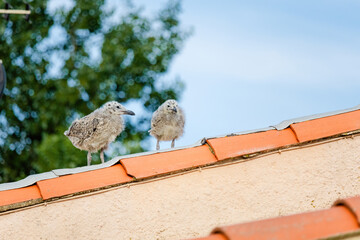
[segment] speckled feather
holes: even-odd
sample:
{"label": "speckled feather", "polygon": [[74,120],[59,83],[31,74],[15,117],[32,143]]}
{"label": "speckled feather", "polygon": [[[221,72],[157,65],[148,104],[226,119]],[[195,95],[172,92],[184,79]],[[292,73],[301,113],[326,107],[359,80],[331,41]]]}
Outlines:
{"label": "speckled feather", "polygon": [[[121,115],[125,114],[134,115],[133,112],[128,110],[119,103],[113,101],[105,104],[100,108],[86,116],[73,122],[67,131],[63,132],[69,139],[76,148],[87,151],[91,153],[101,150],[101,154],[100,156],[103,163],[103,151],[107,148],[110,143],[114,141],[119,134],[124,130],[124,122]],[[88,165],[91,161],[91,156],[88,155]]]}
{"label": "speckled feather", "polygon": [[183,135],[185,122],[184,113],[182,109],[180,108],[175,100],[168,100],[160,106],[154,113],[151,122],[151,128],[149,131],[150,135],[154,136],[158,141],[169,141],[173,140],[173,141],[177,139]]}
{"label": "speckled feather", "polygon": [[100,149],[105,147],[115,139],[124,129],[124,123],[122,117],[118,115],[110,115],[100,111],[100,108],[98,110],[80,119],[74,121],[70,127],[68,131],[67,135],[74,146],[80,149],[92,152],[96,152]]}

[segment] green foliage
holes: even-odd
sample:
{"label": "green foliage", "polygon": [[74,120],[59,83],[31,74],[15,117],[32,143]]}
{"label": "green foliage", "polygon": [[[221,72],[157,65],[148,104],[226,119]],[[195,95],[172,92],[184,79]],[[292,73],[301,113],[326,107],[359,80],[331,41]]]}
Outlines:
{"label": "green foliage", "polygon": [[[171,61],[180,48],[188,33],[179,27],[180,2],[171,2],[154,18],[150,19],[141,15],[141,11],[128,5],[129,12],[116,23],[109,20],[113,13],[106,12],[103,0],[91,1],[79,0],[74,2],[74,6],[70,11],[60,10],[51,15],[47,9],[47,1],[35,0],[31,2],[32,10],[30,23],[25,22],[22,17],[12,15],[9,22],[0,19],[0,56],[6,69],[8,81],[4,94],[0,102],[0,181],[6,182],[20,179],[30,174],[58,168],[82,166],[86,164],[86,153],[74,148],[63,133],[75,118],[86,115],[107,101],[114,100],[124,103],[135,102],[144,106],[144,113],[137,121],[127,122],[126,131],[119,136],[114,148],[114,152],[131,153],[143,151],[149,136],[147,132],[150,126],[151,113],[165,100],[171,98],[177,99],[183,90],[182,82],[178,80],[162,86],[159,80],[167,70]],[[20,8],[24,5],[21,0],[10,2],[14,8]],[[61,33],[49,40],[54,29],[61,29]],[[95,50],[100,52],[100,57],[93,57]],[[57,65],[61,66],[60,71],[54,71]]]}
{"label": "green foliage", "polygon": [[36,151],[38,158],[34,160],[32,164],[35,169],[50,169],[69,168],[73,168],[84,164],[84,159],[86,159],[86,152],[74,148],[70,141],[69,141],[64,137],[58,134],[47,135],[45,134],[42,139],[41,143],[37,146]]}

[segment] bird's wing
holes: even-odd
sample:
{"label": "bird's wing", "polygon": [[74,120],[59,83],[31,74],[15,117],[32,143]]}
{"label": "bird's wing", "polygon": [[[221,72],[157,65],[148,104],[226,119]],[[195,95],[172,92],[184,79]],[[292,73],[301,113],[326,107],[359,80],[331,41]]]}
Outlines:
{"label": "bird's wing", "polygon": [[70,127],[68,132],[68,136],[71,136],[79,138],[83,140],[90,137],[92,135],[96,132],[99,124],[101,124],[101,122],[99,118],[90,118],[86,116],[86,117],[80,119],[73,122],[73,123]]}
{"label": "bird's wing", "polygon": [[180,114],[179,113],[180,117],[179,125],[183,128],[185,124],[185,118],[183,110],[180,108],[178,109]]}
{"label": "bird's wing", "polygon": [[162,118],[160,112],[156,111],[155,111],[152,118],[151,123],[151,128],[153,129],[157,127],[161,121]]}

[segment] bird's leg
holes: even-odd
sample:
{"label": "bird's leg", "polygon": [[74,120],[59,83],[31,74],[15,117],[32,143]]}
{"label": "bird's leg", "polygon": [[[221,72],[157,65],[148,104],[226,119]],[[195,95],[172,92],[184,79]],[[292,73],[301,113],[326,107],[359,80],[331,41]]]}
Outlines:
{"label": "bird's leg", "polygon": [[87,165],[90,166],[92,159],[91,152],[89,151],[87,155]]}
{"label": "bird's leg", "polygon": [[100,152],[100,158],[102,163],[104,163],[104,148],[102,148]]}
{"label": "bird's leg", "polygon": [[159,150],[160,148],[160,143],[159,142],[161,141],[157,140],[156,150]]}
{"label": "bird's leg", "polygon": [[173,139],[171,144],[171,148],[174,148],[175,144],[175,139]]}

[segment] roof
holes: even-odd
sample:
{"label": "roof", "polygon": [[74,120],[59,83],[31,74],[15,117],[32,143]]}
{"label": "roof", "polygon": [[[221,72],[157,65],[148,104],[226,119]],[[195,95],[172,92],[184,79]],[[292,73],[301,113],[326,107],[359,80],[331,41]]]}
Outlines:
{"label": "roof", "polygon": [[360,197],[354,197],[335,202],[333,206],[329,209],[270,219],[215,228],[208,237],[198,238],[195,240],[251,240],[274,239],[278,240],[297,239],[338,239],[360,239]]}
{"label": "roof", "polygon": [[219,164],[240,159],[246,159],[257,155],[289,148],[317,141],[323,141],[329,138],[351,136],[358,133],[360,128],[360,105],[353,108],[327,113],[287,120],[276,125],[261,129],[215,137],[205,138],[190,146],[158,151],[147,152],[117,157],[103,164],[67,169],[58,169],[43,173],[31,175],[19,181],[15,182],[0,184],[0,212],[53,200],[59,198],[63,198],[138,181],[159,177],[180,172],[185,172],[195,168],[201,168],[206,166]]}

